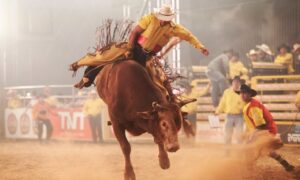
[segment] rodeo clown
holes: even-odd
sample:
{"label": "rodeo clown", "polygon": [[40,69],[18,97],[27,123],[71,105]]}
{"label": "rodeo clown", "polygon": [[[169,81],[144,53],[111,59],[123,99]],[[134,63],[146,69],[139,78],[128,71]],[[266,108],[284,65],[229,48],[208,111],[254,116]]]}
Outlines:
{"label": "rodeo clown", "polygon": [[[196,48],[203,54],[207,56],[209,53],[208,49],[190,32],[185,28],[179,24],[175,24],[172,20],[175,18],[175,13],[169,5],[163,5],[160,9],[141,18],[137,25],[134,27],[129,36],[129,40],[126,44],[124,49],[124,43],[119,49],[114,52],[111,50],[104,52],[102,56],[97,59],[96,56],[91,56],[87,55],[77,62],[70,65],[70,70],[76,71],[79,67],[85,65],[89,66],[97,64],[98,66],[103,61],[108,61],[113,62],[116,58],[117,55],[125,55],[126,59],[133,59],[140,63],[141,65],[146,66],[146,61],[150,59],[163,49],[163,47],[168,44],[172,38],[176,37],[180,40],[184,40],[188,42]],[[96,76],[99,72],[101,68],[98,69],[98,70],[91,73],[85,73],[84,77],[79,83],[73,86],[80,89],[84,87],[89,87],[93,82]],[[169,93],[172,97],[172,92],[168,90]],[[105,58],[105,53],[109,54]],[[96,61],[100,63],[95,63]]]}
{"label": "rodeo clown", "polygon": [[[270,112],[264,105],[254,98],[258,94],[255,90],[244,84],[242,84],[238,92],[243,100],[246,104],[243,109],[243,114],[247,130],[251,133],[250,137],[248,140],[248,144],[256,140],[259,140],[260,135],[264,133],[270,134],[275,137],[278,132],[277,127]],[[273,149],[269,154],[269,156],[278,162],[284,167],[286,171],[290,172],[294,171],[295,167],[287,162],[282,156],[276,153],[274,149],[277,149],[283,146],[282,141],[276,137],[276,139],[271,144],[270,148]]]}

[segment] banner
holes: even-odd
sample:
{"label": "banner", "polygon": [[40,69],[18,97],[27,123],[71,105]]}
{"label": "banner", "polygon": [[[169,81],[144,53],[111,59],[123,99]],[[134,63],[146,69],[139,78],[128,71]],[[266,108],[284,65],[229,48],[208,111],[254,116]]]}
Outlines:
{"label": "banner", "polygon": [[[59,108],[57,109],[53,109],[50,113],[49,118],[53,127],[53,131],[52,138],[55,139],[85,140],[91,140],[91,132],[89,122],[87,118],[86,119],[80,109],[68,108],[67,109]],[[31,109],[21,108],[16,109],[5,109],[5,135],[7,138],[24,139],[37,139],[37,129],[35,120],[32,119],[32,113]],[[46,133],[46,129],[47,128],[43,127],[43,138],[45,138]]]}
{"label": "banner", "polygon": [[[81,108],[54,108],[49,115],[50,121],[53,127],[53,131],[51,139],[62,139],[73,140],[88,141],[92,141],[91,129],[89,119],[85,117],[83,113]],[[19,108],[15,109],[5,109],[5,137],[15,139],[37,139],[37,130],[36,121],[32,119],[32,112],[31,108]],[[112,126],[108,126],[109,117],[108,115],[107,108],[103,108],[101,112],[101,123],[102,125],[101,130],[103,141],[116,141]],[[152,136],[146,133],[141,136],[133,136],[126,132],[128,139],[135,141],[142,141],[153,140]],[[42,137],[46,139],[46,128],[44,125],[43,129],[43,133]]]}
{"label": "banner", "polygon": [[5,112],[5,136],[8,138],[13,138],[17,139],[19,138],[28,139],[32,139],[37,137],[36,132],[36,126],[35,122],[32,121],[31,110],[32,109],[21,108],[17,108],[19,109],[6,109]]}
{"label": "banner", "polygon": [[277,125],[278,127],[278,132],[280,133],[282,141],[286,144],[300,144],[300,126],[299,122],[294,124],[290,123],[291,122],[286,122],[286,124],[282,123],[281,125],[281,123]]}

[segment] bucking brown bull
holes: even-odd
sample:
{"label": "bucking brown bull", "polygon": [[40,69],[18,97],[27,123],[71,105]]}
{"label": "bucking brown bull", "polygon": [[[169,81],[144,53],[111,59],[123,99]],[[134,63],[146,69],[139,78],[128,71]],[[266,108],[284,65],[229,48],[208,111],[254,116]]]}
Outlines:
{"label": "bucking brown bull", "polygon": [[127,60],[104,66],[102,71],[98,74],[96,81],[96,85],[99,95],[105,102],[108,106],[109,114],[115,135],[120,145],[125,158],[125,169],[124,180],[135,180],[135,176],[130,157],[131,147],[124,132],[127,131],[133,135],[137,136],[147,132],[153,135],[155,144],[158,144],[159,150],[159,163],[162,169],[166,169],[170,167],[170,164],[167,152],[176,152],[180,147],[178,141],[178,132],[182,124],[186,132],[191,132],[190,126],[187,121],[183,119],[180,107],[192,101],[187,101],[179,103],[172,103],[168,101],[166,97],[153,82],[143,66],[132,60]]}

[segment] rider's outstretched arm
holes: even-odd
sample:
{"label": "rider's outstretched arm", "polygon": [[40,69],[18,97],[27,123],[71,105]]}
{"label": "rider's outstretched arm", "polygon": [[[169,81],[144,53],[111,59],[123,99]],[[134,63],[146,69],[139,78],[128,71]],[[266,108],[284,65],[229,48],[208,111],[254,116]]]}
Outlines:
{"label": "rider's outstretched arm", "polygon": [[162,58],[175,46],[182,41],[181,40],[181,39],[177,37],[175,37],[171,38],[171,39],[166,46],[162,49],[160,53],[160,57]]}
{"label": "rider's outstretched arm", "polygon": [[200,50],[200,52],[207,56],[209,53],[208,49],[195,37],[192,33],[182,26],[178,24],[177,24],[172,32],[171,36],[174,36],[179,38],[188,42],[196,48]]}

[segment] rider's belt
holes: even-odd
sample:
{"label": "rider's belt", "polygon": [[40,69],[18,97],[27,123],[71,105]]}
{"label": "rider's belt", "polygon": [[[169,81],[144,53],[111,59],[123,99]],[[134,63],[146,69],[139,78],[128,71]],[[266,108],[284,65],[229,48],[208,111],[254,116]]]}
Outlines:
{"label": "rider's belt", "polygon": [[[162,48],[161,46],[157,45],[153,48],[154,49],[150,51],[144,48],[142,48],[145,53],[150,55],[154,55],[159,52]],[[139,36],[138,41],[137,41],[140,46],[143,47],[143,44],[145,44],[148,38],[143,36]]]}

